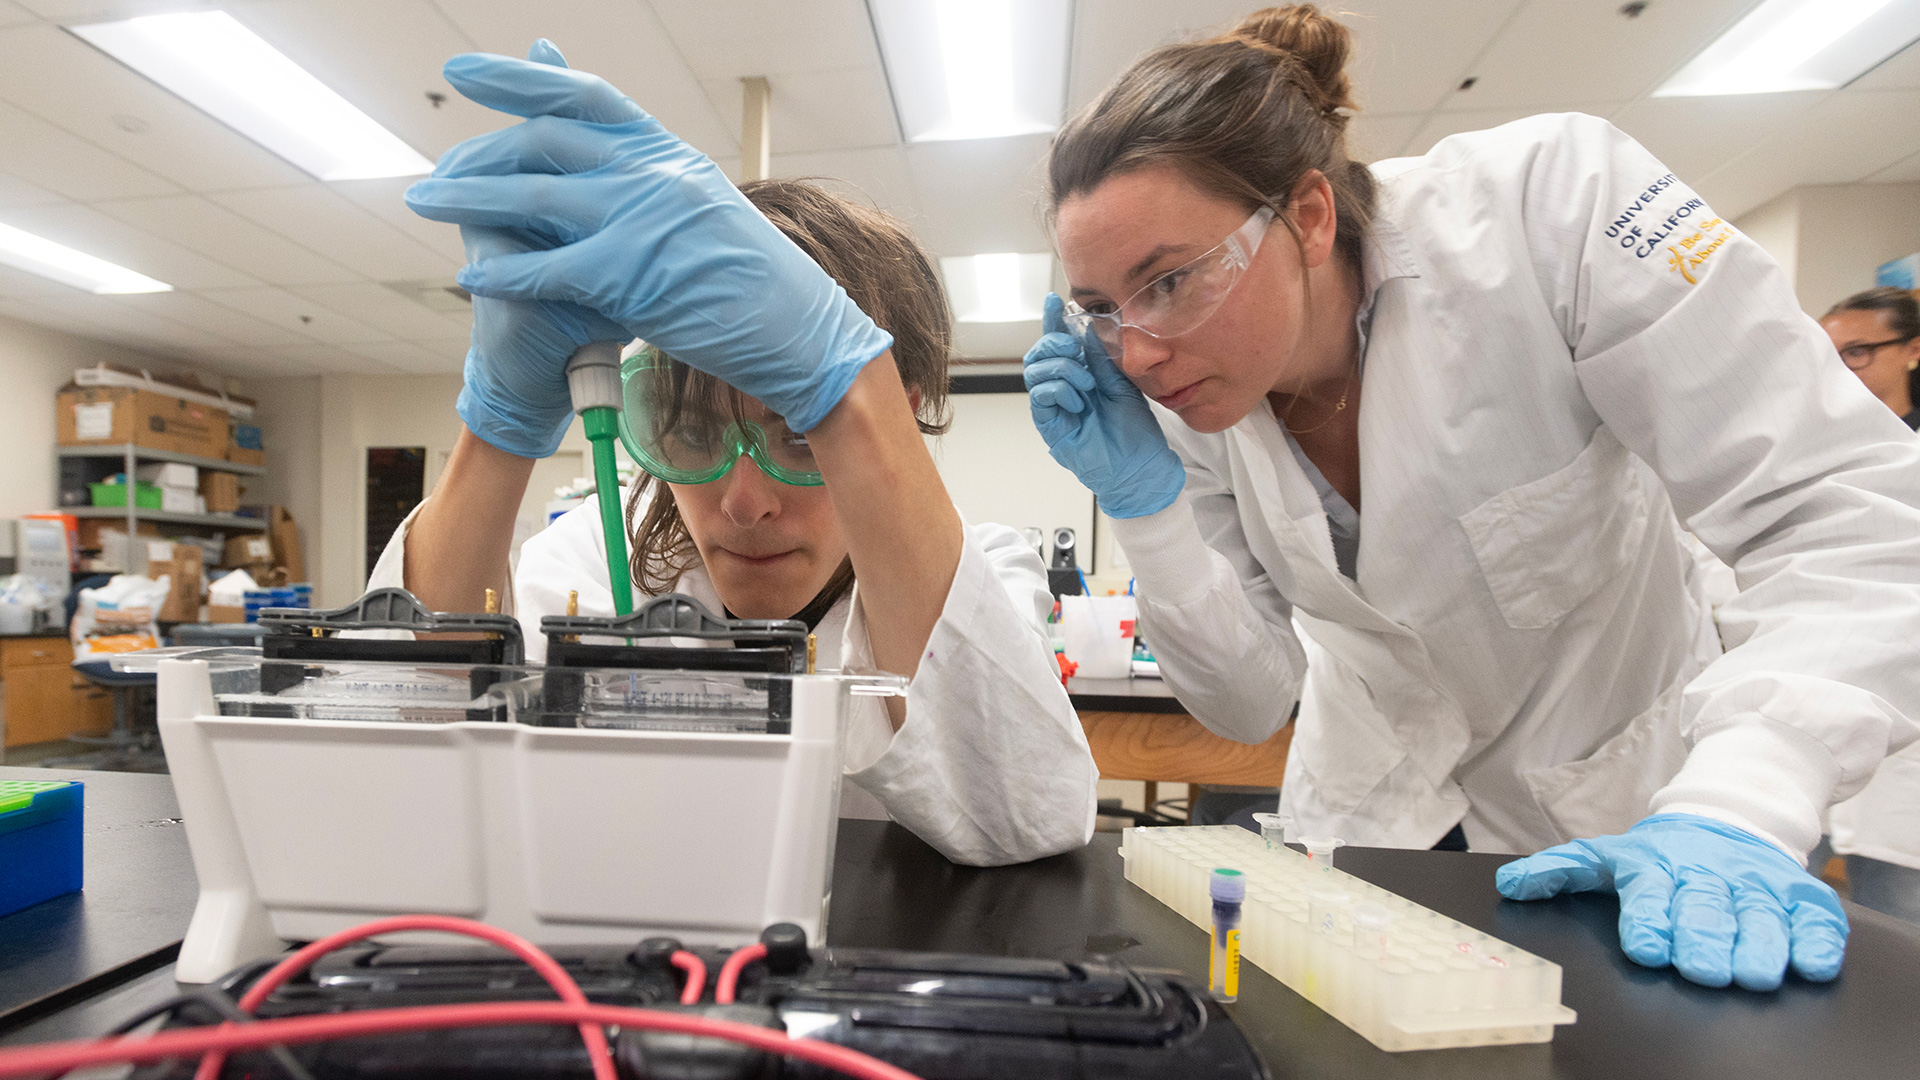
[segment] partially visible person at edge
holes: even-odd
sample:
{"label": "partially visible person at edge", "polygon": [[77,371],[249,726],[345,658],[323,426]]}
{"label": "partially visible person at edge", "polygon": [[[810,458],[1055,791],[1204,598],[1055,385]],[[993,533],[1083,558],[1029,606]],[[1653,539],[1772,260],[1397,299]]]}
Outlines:
{"label": "partially visible person at edge", "polygon": [[[1883,761],[1864,791],[1830,809],[1828,824],[1830,849],[1844,858],[1851,900],[1920,925],[1920,746],[1910,746]],[[1875,396],[1913,429],[1920,429],[1920,409],[1914,405],[1920,380],[1920,305],[1911,291],[1882,286],[1853,295],[1835,305],[1820,320],[1844,363]]]}
{"label": "partially visible person at edge", "polygon": [[[1422,847],[1463,840],[1475,850],[1538,853],[1501,867],[1494,884],[1513,900],[1587,889],[1620,893],[1620,945],[1632,960],[1711,986],[1778,987],[1788,969],[1815,981],[1838,976],[1849,926],[1837,896],[1805,868],[1828,806],[1859,791],[1886,755],[1920,737],[1912,645],[1920,636],[1920,444],[1840,369],[1776,263],[1628,136],[1589,115],[1546,115],[1444,139],[1422,157],[1360,165],[1347,156],[1349,31],[1308,4],[1254,12],[1224,36],[1161,48],[1138,60],[1053,139],[1049,203],[1072,306],[1053,296],[1025,369],[1033,416],[1053,455],[1096,494],[1135,573],[1140,625],[1170,686],[1201,723],[1241,742],[1268,739],[1301,699],[1281,798],[1297,829],[1377,846]],[[1715,623],[1683,542],[1683,523],[1736,572],[1740,588]]]}

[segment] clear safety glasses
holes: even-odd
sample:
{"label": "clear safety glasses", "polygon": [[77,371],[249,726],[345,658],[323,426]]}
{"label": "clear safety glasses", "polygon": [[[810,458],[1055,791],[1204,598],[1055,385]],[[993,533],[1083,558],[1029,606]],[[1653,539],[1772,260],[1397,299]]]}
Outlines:
{"label": "clear safety glasses", "polygon": [[696,381],[690,369],[674,363],[650,349],[631,356],[622,363],[623,404],[618,423],[619,434],[629,453],[650,475],[674,484],[705,484],[726,475],[744,453],[767,475],[779,482],[795,486],[821,486],[824,482],[806,436],[790,431],[778,416],[762,409],[758,418],[740,416],[739,399],[730,389],[708,378]]}
{"label": "clear safety glasses", "polygon": [[1106,310],[1091,310],[1071,301],[1066,304],[1066,323],[1077,335],[1092,331],[1113,359],[1121,355],[1122,328],[1130,327],[1156,338],[1176,337],[1198,328],[1217,311],[1252,261],[1275,214],[1271,208],[1261,207],[1218,245],[1193,260],[1158,275],[1116,308],[1108,301],[1095,301],[1092,306]]}

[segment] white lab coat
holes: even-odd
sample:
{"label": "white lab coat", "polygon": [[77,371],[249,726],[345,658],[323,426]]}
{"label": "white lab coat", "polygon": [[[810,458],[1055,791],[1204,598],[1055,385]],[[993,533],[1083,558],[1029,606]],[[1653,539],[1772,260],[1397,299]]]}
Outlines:
{"label": "white lab coat", "polygon": [[[955,862],[981,866],[1021,862],[1083,846],[1092,838],[1098,776],[1083,731],[1057,675],[1044,625],[1052,603],[1042,562],[1020,534],[1003,525],[967,526],[962,556],[943,609],[909,689],[905,722],[895,733],[880,698],[854,697],[843,750],[842,816],[896,820]],[[532,662],[545,660],[540,618],[565,612],[570,591],[577,591],[580,615],[614,614],[597,501],[590,499],[523,543],[511,591]],[[872,669],[873,661],[857,586],[830,609],[816,629],[818,669]],[[369,588],[402,585],[408,517],[392,538],[369,580]],[[704,567],[696,565],[675,586],[718,614],[724,608]],[[724,797],[711,812],[726,813]]]}
{"label": "white lab coat", "polygon": [[[1182,702],[1213,731],[1248,742],[1270,736],[1303,694],[1282,797],[1298,828],[1374,845],[1429,847],[1458,821],[1475,849],[1514,852],[1625,829],[1650,811],[1701,813],[1750,830],[1801,857],[1816,843],[1827,805],[1858,790],[1888,752],[1915,739],[1920,697],[1912,651],[1920,627],[1920,444],[1839,365],[1775,263],[1624,134],[1594,117],[1558,114],[1446,139],[1424,157],[1378,163],[1379,210],[1363,260],[1365,355],[1359,424],[1362,507],[1357,583],[1337,573],[1322,507],[1268,408],[1223,432],[1202,436],[1162,409],[1159,421],[1187,468],[1186,491],[1164,512],[1114,525],[1138,579],[1141,630]],[[1734,568],[1741,591],[1720,611],[1726,654],[1682,541],[1681,522]]]}

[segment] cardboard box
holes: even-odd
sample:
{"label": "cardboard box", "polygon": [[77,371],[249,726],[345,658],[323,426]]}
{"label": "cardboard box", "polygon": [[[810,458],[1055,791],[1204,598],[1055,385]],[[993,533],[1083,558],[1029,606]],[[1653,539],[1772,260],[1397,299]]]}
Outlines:
{"label": "cardboard box", "polygon": [[286,575],[283,581],[307,581],[299,529],[290,513],[283,506],[275,505],[268,508],[268,535],[271,544],[273,561],[276,568],[284,570]]}
{"label": "cardboard box", "polygon": [[221,563],[222,567],[247,569],[257,580],[261,574],[254,573],[255,567],[264,570],[273,565],[273,553],[271,541],[264,535],[250,533],[228,538]]}
{"label": "cardboard box", "polygon": [[56,439],[61,446],[119,445],[129,442],[150,448],[214,458],[225,457],[230,434],[228,413],[213,406],[172,397],[154,391],[124,387],[91,387],[71,386],[60,391],[56,399]]}
{"label": "cardboard box", "polygon": [[200,475],[199,492],[205,499],[207,512],[218,513],[231,513],[238,509],[240,498],[240,478],[236,474],[203,469]]}
{"label": "cardboard box", "polygon": [[149,555],[146,576],[157,581],[162,574],[170,577],[170,591],[157,616],[160,622],[193,622],[198,620],[203,590],[203,563],[199,549],[191,545],[176,545],[166,541],[149,541]]}
{"label": "cardboard box", "polygon": [[[75,533],[77,549],[99,551],[103,546],[102,531],[110,531],[124,537],[126,524],[124,518],[77,518]],[[136,531],[138,535],[158,537],[160,531],[158,523],[142,519],[136,523]]]}
{"label": "cardboard box", "polygon": [[265,458],[260,429],[256,426],[234,419],[229,425],[224,456],[227,460],[248,465],[264,466]]}
{"label": "cardboard box", "polygon": [[205,621],[211,623],[242,623],[246,622],[244,606],[226,606],[209,604],[205,609],[206,614]]}
{"label": "cardboard box", "polygon": [[201,512],[198,491],[190,488],[159,487],[161,498],[160,510],[170,513],[192,514]]}

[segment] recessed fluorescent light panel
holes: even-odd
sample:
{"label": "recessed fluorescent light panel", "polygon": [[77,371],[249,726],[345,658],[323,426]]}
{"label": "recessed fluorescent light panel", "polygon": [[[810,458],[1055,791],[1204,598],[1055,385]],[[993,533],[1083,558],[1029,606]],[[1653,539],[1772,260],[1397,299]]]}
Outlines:
{"label": "recessed fluorescent light panel", "polygon": [[1765,0],[1654,92],[1655,97],[1717,96],[1836,88],[1846,85],[1920,37],[1920,0]]}
{"label": "recessed fluorescent light panel", "polygon": [[0,262],[94,294],[120,294],[172,291],[172,286],[107,261],[14,227],[0,223]]}
{"label": "recessed fluorescent light panel", "polygon": [[1042,317],[1041,300],[1052,287],[1052,256],[1048,254],[995,253],[961,257],[942,257],[940,265],[957,322],[994,323],[1039,321]]}
{"label": "recessed fluorescent light panel", "polygon": [[1065,104],[1071,0],[868,0],[868,7],[883,56],[898,118],[909,141],[962,140],[1048,132],[1058,127]]}
{"label": "recessed fluorescent light panel", "polygon": [[215,10],[138,17],[120,21],[70,27],[71,32],[317,178],[330,181],[417,175],[431,172],[431,162],[224,11]]}

